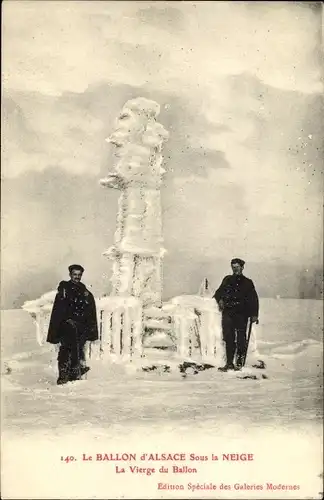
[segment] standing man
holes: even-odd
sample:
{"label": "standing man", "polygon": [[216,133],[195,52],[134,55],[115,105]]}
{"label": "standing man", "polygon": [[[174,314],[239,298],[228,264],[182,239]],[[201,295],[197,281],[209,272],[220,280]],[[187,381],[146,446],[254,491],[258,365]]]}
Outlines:
{"label": "standing man", "polygon": [[[225,277],[220,286],[213,296],[222,312],[222,325],[223,337],[226,347],[226,366],[219,368],[220,371],[239,370],[242,368],[246,354],[246,332],[249,317],[252,323],[258,323],[259,307],[259,302],[257,293],[254,286],[253,281],[243,275],[243,271],[245,263],[243,260],[236,258],[231,260],[233,274]],[[236,364],[234,367],[234,358],[236,352]]]}
{"label": "standing man", "polygon": [[83,374],[87,372],[89,368],[85,366],[85,356],[84,349],[86,341],[94,341],[98,339],[98,332],[95,300],[91,293],[81,281],[84,270],[82,266],[76,264],[69,266],[70,281],[61,281],[58,286],[56,297],[54,302],[48,331],[47,342],[54,344],[60,344],[58,359],[59,378],[58,376],[57,384],[61,385],[73,380],[79,380]]}

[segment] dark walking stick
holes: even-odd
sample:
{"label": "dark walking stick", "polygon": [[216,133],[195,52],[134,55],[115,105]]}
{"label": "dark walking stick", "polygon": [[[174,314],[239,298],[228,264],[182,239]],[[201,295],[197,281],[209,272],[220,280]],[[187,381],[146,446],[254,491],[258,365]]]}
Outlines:
{"label": "dark walking stick", "polygon": [[251,316],[250,318],[249,316],[248,323],[248,328],[246,344],[245,349],[242,366],[243,367],[245,366],[247,355],[250,340],[252,329],[252,325],[253,325]]}

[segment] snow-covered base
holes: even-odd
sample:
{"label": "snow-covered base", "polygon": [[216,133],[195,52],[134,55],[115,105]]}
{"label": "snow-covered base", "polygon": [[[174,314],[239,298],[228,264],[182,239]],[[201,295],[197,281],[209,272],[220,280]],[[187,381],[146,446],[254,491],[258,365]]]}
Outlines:
{"label": "snow-covered base", "polygon": [[[178,351],[180,355],[197,361],[214,364],[218,367],[226,362],[225,345],[222,338],[221,313],[218,308],[214,299],[197,295],[182,295],[173,298],[169,303],[164,306],[164,310],[169,310],[175,319],[176,325]],[[246,361],[247,364],[252,366],[261,358],[257,348],[257,325],[253,325],[249,344],[248,355]],[[195,335],[199,341],[199,347],[195,349],[192,348],[195,344]],[[190,348],[189,343],[191,343],[191,349]]]}
{"label": "snow-covered base", "polygon": [[[151,331],[148,341],[148,346],[152,346],[152,340],[156,347],[167,349],[174,345],[176,349],[176,357],[179,362],[186,361],[192,361],[220,366],[226,362],[224,343],[222,339],[221,316],[214,299],[195,295],[183,295],[174,298],[160,307],[152,307],[143,309],[141,301],[134,297],[124,297],[110,296],[96,299],[97,310],[100,339],[89,346],[86,352],[97,359],[108,357],[114,362],[127,363],[131,361],[136,364],[140,364],[147,341],[147,332]],[[36,337],[40,346],[45,344],[49,320],[52,308],[55,292],[49,292],[38,299],[24,304],[23,309],[32,314],[36,327]],[[246,365],[250,367],[260,359],[260,355],[257,349],[256,336],[257,326],[253,325],[251,335]]]}

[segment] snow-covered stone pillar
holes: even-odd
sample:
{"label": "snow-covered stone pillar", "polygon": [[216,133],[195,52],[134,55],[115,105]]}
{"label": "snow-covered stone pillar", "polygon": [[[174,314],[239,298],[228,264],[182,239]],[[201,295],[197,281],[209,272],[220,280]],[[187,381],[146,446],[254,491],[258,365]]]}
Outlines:
{"label": "snow-covered stone pillar", "polygon": [[117,227],[114,240],[114,245],[105,252],[107,256],[113,259],[112,296],[126,297],[131,296],[141,299],[143,306],[162,306],[162,267],[161,260],[163,256],[162,239],[161,200],[160,188],[162,175],[165,171],[162,167],[163,158],[161,153],[163,144],[168,137],[167,131],[155,120],[161,108],[156,102],[141,98],[137,98],[126,102],[117,121],[116,129],[107,141],[116,146],[114,168],[108,176],[100,181],[101,185],[111,188],[118,188],[121,192],[118,205]]}

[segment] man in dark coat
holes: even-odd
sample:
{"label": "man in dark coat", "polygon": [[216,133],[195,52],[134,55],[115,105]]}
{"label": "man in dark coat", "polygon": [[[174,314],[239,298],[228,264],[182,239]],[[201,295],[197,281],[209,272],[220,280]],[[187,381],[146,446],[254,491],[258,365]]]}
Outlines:
{"label": "man in dark coat", "polygon": [[[226,363],[224,367],[219,368],[220,371],[239,370],[242,368],[246,354],[246,334],[248,319],[253,323],[258,323],[259,307],[259,302],[257,293],[252,280],[242,275],[245,263],[242,259],[234,258],[231,262],[233,274],[225,277],[220,286],[213,296],[222,312],[222,324],[223,338],[226,348]],[[236,364],[234,367],[234,358],[236,352]]]}
{"label": "man in dark coat", "polygon": [[78,380],[90,369],[84,365],[85,361],[84,349],[86,341],[94,341],[98,339],[98,330],[95,300],[91,293],[81,281],[84,270],[82,266],[76,264],[69,266],[70,281],[61,281],[58,286],[57,292],[53,306],[47,337],[47,342],[54,344],[60,344],[58,359],[59,377],[56,384],[63,384],[69,381]]}

